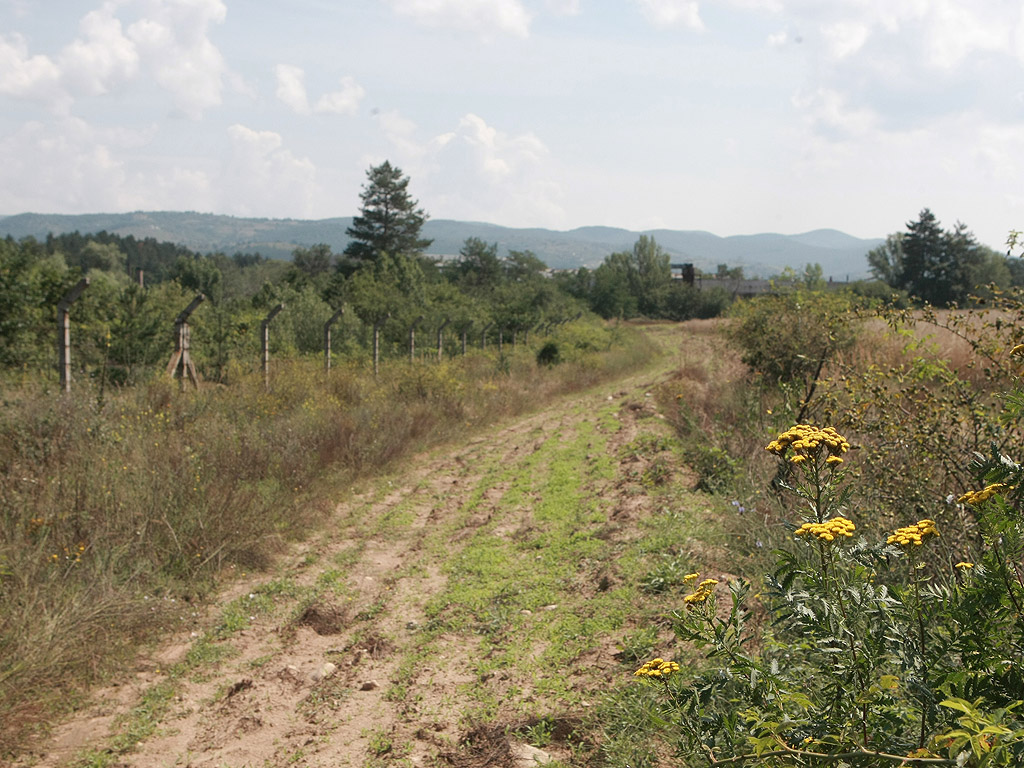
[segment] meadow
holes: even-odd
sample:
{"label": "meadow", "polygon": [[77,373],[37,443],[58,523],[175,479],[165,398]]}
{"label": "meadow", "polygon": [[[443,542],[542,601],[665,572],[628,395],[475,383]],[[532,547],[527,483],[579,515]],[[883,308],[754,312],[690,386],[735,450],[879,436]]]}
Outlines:
{"label": "meadow", "polygon": [[[362,723],[350,712],[358,673],[315,684],[293,710],[322,730],[323,752],[278,736],[265,764],[326,764],[331,742],[350,732],[346,765],[511,764],[510,743],[547,750],[559,764],[620,766],[1019,765],[1024,759],[1024,633],[1020,494],[1022,305],[1010,297],[983,308],[938,312],[869,309],[841,296],[799,293],[744,302],[729,319],[586,331],[606,342],[559,365],[543,366],[524,348],[501,364],[488,354],[432,365],[388,364],[377,381],[364,370],[338,368],[328,376],[301,359],[279,369],[269,393],[258,376],[184,396],[163,380],[97,399],[46,400],[9,387],[3,428],[2,634],[4,747],[13,754],[35,730],[86,701],[88,688],[130,666],[141,644],[186,623],[225,585],[242,581],[250,602],[227,602],[191,648],[114,727],[127,737],[84,753],[80,765],[154,764],[166,745],[154,736],[165,717],[187,731],[190,708],[210,714],[235,696],[228,673],[200,699],[189,696],[228,660],[257,688],[296,651],[295,632],[343,615],[330,641],[339,654],[366,652],[382,678],[380,723]],[[453,457],[444,487],[414,469],[410,487],[430,498],[420,506],[400,487],[403,461],[434,444]],[[323,545],[307,549],[300,566],[281,569],[290,547],[327,527]],[[383,562],[383,542],[402,543],[389,576],[366,568]],[[277,643],[246,651],[246,629],[256,627]],[[374,485],[365,502],[346,502],[357,479]]]}

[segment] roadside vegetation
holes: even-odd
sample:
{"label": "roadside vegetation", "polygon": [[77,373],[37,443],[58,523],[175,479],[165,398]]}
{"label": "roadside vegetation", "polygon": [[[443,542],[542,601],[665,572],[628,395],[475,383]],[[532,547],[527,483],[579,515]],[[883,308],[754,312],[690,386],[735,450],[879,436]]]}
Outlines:
{"label": "roadside vegetation", "polygon": [[651,666],[639,667],[638,685],[614,695],[618,709],[637,713],[629,728],[615,725],[616,741],[633,738],[632,765],[658,765],[670,756],[686,765],[1019,765],[1024,758],[1024,725],[1022,531],[1020,486],[1022,301],[997,293],[972,310],[867,310],[821,294],[798,293],[743,304],[718,355],[685,363],[660,394],[703,486],[733,495],[736,513],[721,524],[734,574],[722,579],[723,562],[691,560],[669,616],[678,641]]}

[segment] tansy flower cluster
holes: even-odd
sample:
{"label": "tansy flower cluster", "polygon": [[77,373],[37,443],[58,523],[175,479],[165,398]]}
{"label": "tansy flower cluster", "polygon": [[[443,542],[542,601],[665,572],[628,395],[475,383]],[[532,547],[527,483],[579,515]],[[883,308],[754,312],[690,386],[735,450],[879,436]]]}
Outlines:
{"label": "tansy flower cluster", "polygon": [[1009,486],[1003,483],[995,483],[987,486],[983,489],[979,491],[968,491],[957,499],[958,503],[966,503],[972,505],[977,505],[987,500],[992,496],[1005,490],[1009,490]]}
{"label": "tansy flower cluster", "polygon": [[709,597],[713,594],[714,586],[720,583],[715,579],[705,579],[698,585],[693,593],[684,597],[684,602],[689,607],[706,602]]}
{"label": "tansy flower cluster", "polygon": [[809,535],[814,537],[821,541],[830,542],[839,537],[852,537],[856,526],[849,520],[843,517],[836,517],[821,523],[815,523],[811,522],[805,523],[794,532],[798,536]]}
{"label": "tansy flower cluster", "polygon": [[930,535],[939,536],[934,520],[928,519],[922,519],[913,525],[897,529],[894,534],[890,535],[887,540],[887,544],[894,544],[905,547],[914,546],[920,546],[926,536]]}
{"label": "tansy flower cluster", "polygon": [[674,673],[679,671],[680,667],[678,663],[664,660],[660,658],[655,658],[641,666],[634,674],[636,676],[656,679],[661,678],[666,678]]}
{"label": "tansy flower cluster", "polygon": [[850,449],[850,443],[832,427],[820,428],[804,424],[793,426],[767,445],[765,449],[780,456],[784,456],[788,449],[792,449],[792,454],[789,458],[790,463],[797,464],[817,457],[824,448],[828,452],[826,463],[833,466],[840,464],[844,460],[840,457]]}

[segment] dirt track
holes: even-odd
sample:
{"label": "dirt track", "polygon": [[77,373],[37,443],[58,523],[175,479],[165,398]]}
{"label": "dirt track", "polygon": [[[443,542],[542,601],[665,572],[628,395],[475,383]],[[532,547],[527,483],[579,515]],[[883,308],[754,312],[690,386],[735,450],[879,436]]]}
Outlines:
{"label": "dirt track", "polygon": [[[96,694],[92,704],[19,765],[65,766],[91,747],[96,765],[152,767],[428,765],[514,766],[523,740],[508,733],[528,727],[543,713],[556,730],[544,750],[557,760],[575,761],[562,739],[583,719],[611,681],[623,675],[623,666],[613,657],[619,637],[609,632],[583,644],[572,670],[544,670],[545,642],[525,652],[508,650],[540,623],[586,615],[586,601],[615,581],[613,566],[582,557],[555,603],[504,613],[497,601],[493,612],[461,623],[461,606],[444,604],[452,576],[448,565],[471,547],[495,542],[512,546],[516,558],[531,557],[522,545],[548,529],[537,513],[550,489],[549,463],[572,462],[571,450],[588,450],[569,485],[578,503],[601,514],[588,524],[605,544],[629,538],[629,521],[643,515],[649,499],[637,481],[639,456],[623,457],[623,449],[640,431],[663,430],[648,394],[658,377],[650,373],[575,397],[460,446],[442,449],[412,460],[404,472],[357,490],[339,507],[327,527],[284,557],[274,573],[237,578],[209,613],[140,661],[134,676]],[[128,729],[126,714],[158,686],[174,691],[152,717],[136,708],[131,718],[157,726],[129,752],[111,747],[111,737]],[[519,662],[501,662],[502,654],[513,654]]]}

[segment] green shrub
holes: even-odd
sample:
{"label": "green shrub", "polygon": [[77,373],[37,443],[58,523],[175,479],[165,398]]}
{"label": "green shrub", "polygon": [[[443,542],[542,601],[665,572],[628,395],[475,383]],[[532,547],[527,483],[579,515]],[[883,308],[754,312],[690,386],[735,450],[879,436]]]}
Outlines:
{"label": "green shrub", "polygon": [[796,291],[764,296],[734,305],[734,323],[730,329],[730,338],[742,351],[742,359],[753,371],[770,383],[792,383],[806,387],[816,379],[825,365],[840,352],[849,348],[856,338],[852,312],[854,305],[852,299],[844,294]]}

